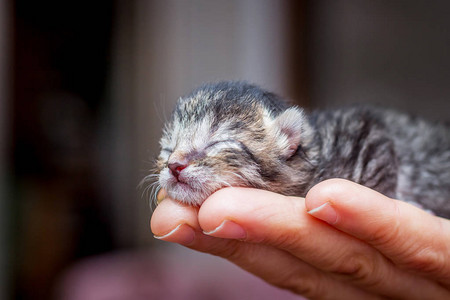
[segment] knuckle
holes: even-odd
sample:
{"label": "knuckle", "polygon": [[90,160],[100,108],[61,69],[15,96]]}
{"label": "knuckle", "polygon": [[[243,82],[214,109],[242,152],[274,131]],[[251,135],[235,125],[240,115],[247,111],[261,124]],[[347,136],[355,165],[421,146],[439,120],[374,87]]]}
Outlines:
{"label": "knuckle", "polygon": [[281,234],[277,236],[272,238],[272,239],[269,243],[273,246],[274,246],[280,249],[287,250],[301,247],[302,243],[302,240],[305,240],[304,237],[307,234],[304,229],[303,228],[299,230],[286,230]]}
{"label": "knuckle", "polygon": [[[417,270],[422,273],[437,274],[446,276],[450,276],[450,245],[447,239],[437,238],[434,235],[430,234],[429,238],[419,243],[414,243],[404,257],[403,261],[407,268],[410,269]],[[441,233],[445,231],[441,229],[437,231]]]}
{"label": "knuckle", "polygon": [[308,277],[304,278],[299,278],[291,279],[289,283],[290,285],[290,290],[298,294],[303,295],[309,298],[313,297],[319,297],[319,295],[321,295],[320,281],[314,280],[314,278]]}
{"label": "knuckle", "polygon": [[390,211],[394,214],[393,215],[385,216],[386,220],[379,220],[379,226],[374,228],[372,232],[367,236],[366,241],[370,244],[376,247],[382,247],[390,245],[394,247],[405,239],[402,236],[402,232],[401,219],[399,216],[400,213],[399,208],[396,202],[392,202],[394,206],[394,209]]}
{"label": "knuckle", "polygon": [[232,246],[227,249],[227,251],[223,252],[221,256],[225,258],[230,261],[242,266],[250,266],[254,265],[258,263],[259,254],[257,249],[254,245],[239,241],[233,241]]}
{"label": "knuckle", "polygon": [[362,253],[354,255],[348,258],[342,259],[342,263],[338,267],[333,273],[342,279],[351,281],[358,284],[362,284],[366,286],[375,286],[379,285],[383,281],[383,277],[380,271],[380,267],[382,263],[379,258],[371,256],[366,253]]}
{"label": "knuckle", "polygon": [[441,252],[432,247],[419,248],[415,253],[410,256],[409,265],[414,269],[419,270],[422,272],[431,274],[434,273],[440,273],[444,271],[446,266],[445,263],[445,255]]}
{"label": "knuckle", "polygon": [[240,241],[234,240],[218,240],[214,243],[209,243],[207,247],[202,249],[201,251],[217,256],[228,259],[233,261],[242,259],[244,254],[242,250],[244,243]]}
{"label": "knuckle", "polygon": [[309,298],[324,298],[320,296],[322,296],[326,290],[323,286],[324,286],[324,278],[322,278],[317,274],[313,272],[307,276],[300,276],[297,274],[302,272],[296,272],[295,268],[290,272],[286,272],[281,276],[277,280],[274,284],[281,288],[289,290],[297,294],[305,296]]}

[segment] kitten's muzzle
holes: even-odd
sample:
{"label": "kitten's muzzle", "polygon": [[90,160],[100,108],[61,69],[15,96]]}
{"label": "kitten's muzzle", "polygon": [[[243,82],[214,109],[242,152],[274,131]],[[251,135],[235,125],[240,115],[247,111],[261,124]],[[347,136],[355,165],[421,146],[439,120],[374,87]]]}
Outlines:
{"label": "kitten's muzzle", "polygon": [[184,164],[180,162],[172,162],[168,164],[168,168],[170,169],[171,174],[175,177],[177,181],[179,181],[178,177],[179,177],[181,171],[187,167],[187,164]]}

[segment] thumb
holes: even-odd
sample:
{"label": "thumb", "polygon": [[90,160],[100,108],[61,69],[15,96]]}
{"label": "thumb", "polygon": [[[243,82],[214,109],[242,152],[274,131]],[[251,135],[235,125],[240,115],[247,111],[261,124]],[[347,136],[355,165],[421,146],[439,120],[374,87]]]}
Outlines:
{"label": "thumb", "polygon": [[433,278],[450,289],[450,221],[445,219],[433,216],[422,210],[405,202],[389,198],[371,189],[346,180],[338,179],[331,179],[318,184],[309,191],[305,200],[305,206],[310,215],[325,221],[334,227],[367,243],[374,247],[399,267]]}

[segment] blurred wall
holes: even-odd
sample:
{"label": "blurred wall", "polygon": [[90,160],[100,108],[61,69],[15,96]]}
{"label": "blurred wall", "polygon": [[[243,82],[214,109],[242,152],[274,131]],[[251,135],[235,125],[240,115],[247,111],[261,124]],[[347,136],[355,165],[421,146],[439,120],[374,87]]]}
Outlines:
{"label": "blurred wall", "polygon": [[310,92],[311,102],[314,107],[336,106],[354,103],[370,103],[391,107],[436,120],[450,120],[450,1],[445,0],[425,1],[401,0],[397,1],[381,0],[376,1],[342,0],[329,1],[325,0],[310,1],[308,16],[308,62],[310,74]]}

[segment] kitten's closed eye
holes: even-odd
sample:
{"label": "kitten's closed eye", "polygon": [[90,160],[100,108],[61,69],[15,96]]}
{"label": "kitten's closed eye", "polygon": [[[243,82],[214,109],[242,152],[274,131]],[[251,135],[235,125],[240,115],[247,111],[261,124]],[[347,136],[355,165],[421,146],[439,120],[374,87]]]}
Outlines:
{"label": "kitten's closed eye", "polygon": [[204,148],[207,149],[208,149],[213,147],[217,145],[222,143],[226,143],[233,142],[233,140],[229,139],[227,140],[223,140],[215,141],[209,144]]}
{"label": "kitten's closed eye", "polygon": [[[203,150],[194,149],[190,151],[185,155],[190,161],[201,158],[208,154],[216,154],[224,150],[230,149],[234,149],[238,148],[242,143],[232,139],[222,140],[214,141],[205,146]],[[174,150],[170,148],[162,148],[161,151],[170,156],[176,149]]]}
{"label": "kitten's closed eye", "polygon": [[228,140],[222,140],[213,142],[207,145],[205,149],[209,155],[214,155],[228,149],[240,149],[240,146],[242,143],[236,140],[230,139],[226,139]]}

